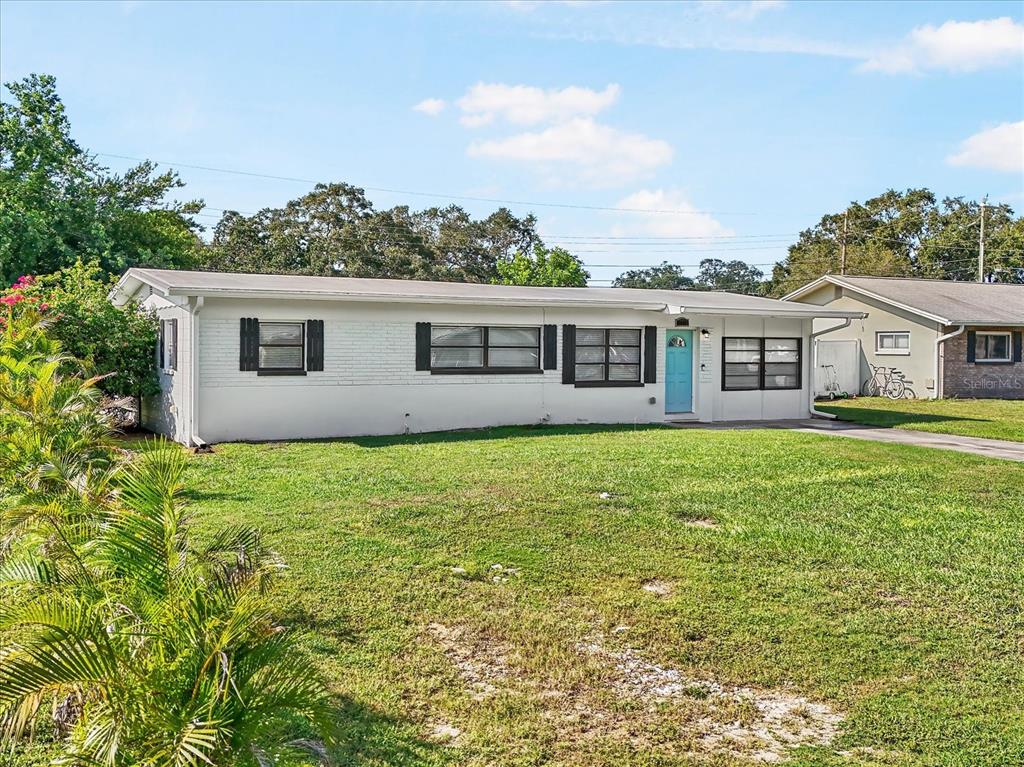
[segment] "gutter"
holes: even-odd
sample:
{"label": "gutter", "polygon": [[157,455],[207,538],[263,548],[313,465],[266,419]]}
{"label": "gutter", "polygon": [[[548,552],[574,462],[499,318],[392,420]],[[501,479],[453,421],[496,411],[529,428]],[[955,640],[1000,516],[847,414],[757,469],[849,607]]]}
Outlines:
{"label": "gutter", "polygon": [[944,342],[964,333],[966,329],[966,324],[961,324],[958,329],[950,333],[937,337],[935,341],[934,370],[934,393],[932,399],[942,399],[942,394],[940,384],[940,351]]}
{"label": "gutter", "polygon": [[188,427],[188,436],[191,447],[202,448],[208,444],[199,434],[198,430],[199,418],[199,397],[198,374],[199,349],[198,344],[198,319],[204,304],[204,298],[200,296],[189,299],[190,332],[189,397],[190,401]]}
{"label": "gutter", "polygon": [[841,324],[819,331],[810,333],[808,340],[812,344],[811,377],[809,389],[809,403],[808,408],[811,415],[817,417],[832,420],[836,420],[836,415],[822,411],[816,409],[814,403],[814,377],[817,367],[817,348],[816,339],[820,336],[842,329],[848,328],[851,324],[853,318],[847,317]]}

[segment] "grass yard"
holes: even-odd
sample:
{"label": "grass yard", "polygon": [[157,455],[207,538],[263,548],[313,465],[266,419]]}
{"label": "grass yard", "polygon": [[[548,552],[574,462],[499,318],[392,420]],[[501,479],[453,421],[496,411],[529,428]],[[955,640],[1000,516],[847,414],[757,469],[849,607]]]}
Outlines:
{"label": "grass yard", "polygon": [[794,765],[938,765],[979,767],[1024,764],[1024,486],[1019,465],[955,453],[779,431],[584,428],[506,429],[453,435],[254,445],[230,444],[194,458],[189,491],[200,529],[245,521],[261,524],[292,569],[280,598],[291,620],[309,630],[308,649],[337,692],[346,741],[336,760],[343,765],[743,765],[780,758]]}
{"label": "grass yard", "polygon": [[878,426],[1024,442],[1024,401],[990,399],[966,400],[951,399],[937,400],[893,400],[877,397],[861,397],[856,399],[817,404],[818,409],[836,414],[840,419]]}

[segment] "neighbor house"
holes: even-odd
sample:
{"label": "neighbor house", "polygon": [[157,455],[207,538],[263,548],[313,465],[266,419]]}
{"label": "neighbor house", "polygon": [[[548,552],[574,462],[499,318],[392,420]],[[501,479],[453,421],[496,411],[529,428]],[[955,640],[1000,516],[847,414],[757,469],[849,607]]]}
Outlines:
{"label": "neighbor house", "polygon": [[[819,341],[818,360],[835,363],[834,372],[853,393],[866,393],[866,381],[883,381],[894,372],[906,380],[905,390],[917,397],[1024,398],[1024,362],[1022,358],[1022,335],[1024,331],[1024,285],[937,280],[826,275],[785,296],[782,300],[833,309],[864,312],[866,317],[829,333],[828,340]],[[817,394],[824,393],[826,376],[818,374]],[[832,326],[837,323],[824,319],[816,321],[816,330]]]}
{"label": "neighbor house", "polygon": [[817,318],[860,319],[863,311],[801,304],[727,293],[595,288],[548,288],[436,282],[130,269],[118,282],[110,297],[120,305],[132,300],[155,311],[160,320],[159,368],[162,394],[143,403],[142,424],[185,444],[421,432],[508,424],[647,423],[808,417],[813,407],[808,380],[813,321]]}

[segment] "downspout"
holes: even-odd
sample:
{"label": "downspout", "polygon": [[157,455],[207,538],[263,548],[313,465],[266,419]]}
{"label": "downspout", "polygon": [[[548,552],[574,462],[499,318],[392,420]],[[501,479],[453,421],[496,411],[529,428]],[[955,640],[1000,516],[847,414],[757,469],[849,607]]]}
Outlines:
{"label": "downspout", "polygon": [[199,402],[198,371],[199,360],[198,335],[198,318],[204,304],[204,299],[201,295],[190,300],[190,313],[191,317],[189,382],[190,396],[189,421],[189,436],[190,446],[200,448],[207,444],[198,433],[199,420],[198,416]]}
{"label": "downspout", "polygon": [[955,337],[960,335],[965,332],[966,326],[961,324],[958,329],[950,333],[938,337],[935,342],[934,369],[934,394],[932,399],[940,399],[942,395],[940,379],[940,351],[944,342]]}
{"label": "downspout", "polygon": [[818,351],[816,341],[819,336],[849,327],[852,322],[852,318],[846,318],[843,323],[817,332],[813,332],[809,335],[808,339],[812,347],[812,353],[809,388],[809,411],[812,416],[833,420],[836,420],[836,415],[816,409],[814,403],[814,380],[817,368],[817,353]]}

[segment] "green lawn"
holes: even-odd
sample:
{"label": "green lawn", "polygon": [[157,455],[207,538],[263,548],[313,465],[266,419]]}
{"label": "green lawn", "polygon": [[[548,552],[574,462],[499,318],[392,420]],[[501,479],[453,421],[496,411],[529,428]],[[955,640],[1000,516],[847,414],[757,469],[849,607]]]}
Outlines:
{"label": "green lawn", "polygon": [[1024,401],[1015,401],[991,399],[965,400],[952,399],[938,400],[896,400],[862,397],[857,399],[818,404],[819,409],[836,414],[840,419],[880,426],[1024,442]]}
{"label": "green lawn", "polygon": [[[189,493],[202,530],[244,521],[260,523],[292,568],[280,599],[291,621],[309,630],[308,649],[336,691],[347,741],[336,761],[348,765],[742,765],[782,728],[811,730],[807,743],[827,741],[826,717],[844,717],[832,745],[774,749],[797,765],[1010,765],[1024,762],[1024,567],[1024,486],[1019,465],[960,454],[790,432],[574,428],[508,429],[454,435],[255,445],[233,444],[194,458]],[[759,706],[807,698],[773,725]]]}

